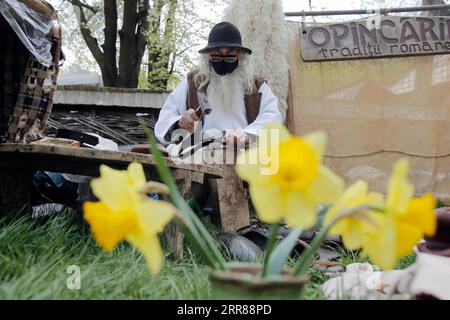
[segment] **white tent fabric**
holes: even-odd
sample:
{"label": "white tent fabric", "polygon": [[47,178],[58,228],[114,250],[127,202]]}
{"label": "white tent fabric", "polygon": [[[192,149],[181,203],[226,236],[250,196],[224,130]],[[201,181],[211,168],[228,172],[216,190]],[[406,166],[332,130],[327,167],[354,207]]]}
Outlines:
{"label": "white tent fabric", "polygon": [[224,20],[235,24],[240,30],[243,40],[243,45],[253,50],[255,71],[266,79],[280,102],[279,109],[285,119],[286,114],[289,79],[288,54],[288,43],[286,31],[287,26],[285,20],[281,0],[232,0],[229,5],[225,10]]}

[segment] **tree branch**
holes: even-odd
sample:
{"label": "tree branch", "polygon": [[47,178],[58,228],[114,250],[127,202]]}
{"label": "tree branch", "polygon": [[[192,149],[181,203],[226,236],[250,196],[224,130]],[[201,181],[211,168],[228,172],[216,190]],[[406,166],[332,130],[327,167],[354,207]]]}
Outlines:
{"label": "tree branch", "polygon": [[181,55],[188,50],[196,46],[201,45],[197,43],[196,43],[194,44],[193,44],[187,47],[176,53],[173,53],[177,56],[180,56]]}
{"label": "tree branch", "polygon": [[[85,13],[83,8],[91,7],[79,0],[68,0],[73,6],[76,14],[78,15],[78,20],[80,28],[81,33],[89,49],[93,55],[95,59],[101,68],[103,68],[104,60],[103,53],[99,46],[96,38],[92,36],[92,32],[87,25],[88,23]],[[91,11],[94,12],[92,7]]]}
{"label": "tree branch", "polygon": [[173,73],[174,69],[177,56],[176,53],[173,52],[173,54],[172,58],[170,62],[170,67],[168,73],[170,76]]}
{"label": "tree branch", "polygon": [[69,1],[72,5],[76,5],[81,8],[84,8],[90,11],[95,15],[97,12],[98,14],[98,9],[95,8],[80,0],[66,0]]}

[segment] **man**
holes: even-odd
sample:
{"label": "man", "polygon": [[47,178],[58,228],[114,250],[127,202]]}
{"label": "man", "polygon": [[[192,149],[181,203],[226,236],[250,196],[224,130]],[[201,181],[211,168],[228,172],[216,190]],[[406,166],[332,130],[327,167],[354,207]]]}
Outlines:
{"label": "man", "polygon": [[[251,59],[252,49],[243,47],[240,32],[234,25],[228,22],[221,22],[214,26],[209,34],[208,45],[200,51],[199,68],[189,73],[169,96],[161,111],[155,127],[155,135],[160,142],[168,146],[169,154],[173,154],[170,147],[175,147],[173,133],[181,129],[185,132],[192,132],[201,125],[200,129],[204,132],[213,131],[225,132],[223,142],[240,148],[248,145],[251,141],[268,122],[282,122],[282,116],[278,108],[278,100],[267,83],[260,77],[255,75],[252,66]],[[208,199],[208,195],[211,190],[207,180],[202,184],[193,182],[191,192],[194,201],[193,206],[197,205],[197,209],[202,208]],[[200,108],[206,103],[198,103],[205,101],[200,94],[206,95],[207,108]]]}
{"label": "man", "polygon": [[[172,139],[172,132],[177,129],[184,129],[192,132],[197,123],[202,123],[202,131],[215,130],[225,131],[224,142],[232,142],[240,146],[248,145],[251,136],[258,135],[263,126],[270,122],[282,122],[282,116],[278,109],[278,101],[268,84],[260,77],[255,75],[252,66],[251,59],[252,49],[243,47],[240,32],[234,25],[228,22],[221,22],[214,26],[209,34],[208,45],[199,51],[200,55],[199,68],[189,73],[169,96],[161,111],[155,127],[155,135],[161,143],[168,145]],[[201,112],[199,103],[198,92],[204,92],[207,98],[207,102],[210,112]]]}

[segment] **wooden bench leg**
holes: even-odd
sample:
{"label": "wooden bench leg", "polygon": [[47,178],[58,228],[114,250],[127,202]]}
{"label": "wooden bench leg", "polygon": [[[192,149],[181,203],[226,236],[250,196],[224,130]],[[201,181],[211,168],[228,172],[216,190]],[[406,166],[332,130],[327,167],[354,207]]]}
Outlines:
{"label": "wooden bench leg", "polygon": [[211,183],[213,193],[217,193],[217,198],[218,202],[214,211],[218,212],[218,216],[221,226],[224,231],[235,231],[240,228],[250,225],[250,213],[248,199],[244,191],[243,184],[239,177],[236,174],[233,165],[223,165],[224,175],[223,179],[216,180]]}
{"label": "wooden bench leg", "polygon": [[175,222],[171,222],[166,228],[165,233],[167,242],[171,252],[172,257],[176,259],[177,258],[182,258],[183,256],[183,249],[184,235],[180,228]]}
{"label": "wooden bench leg", "polygon": [[[180,228],[177,224],[173,222],[168,226],[167,231],[167,240],[173,256],[175,258],[183,258],[183,250],[184,234]],[[191,173],[178,171],[174,171],[174,177],[180,190],[181,194],[185,199],[190,191],[192,178]]]}
{"label": "wooden bench leg", "polygon": [[0,216],[11,214],[17,215],[31,214],[31,195],[33,172],[27,170],[7,169],[3,169],[0,173]]}

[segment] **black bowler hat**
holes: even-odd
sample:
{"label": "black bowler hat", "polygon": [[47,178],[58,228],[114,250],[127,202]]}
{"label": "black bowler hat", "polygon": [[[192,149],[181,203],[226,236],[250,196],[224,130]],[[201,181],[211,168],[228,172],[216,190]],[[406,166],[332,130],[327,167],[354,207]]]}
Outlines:
{"label": "black bowler hat", "polygon": [[208,38],[208,45],[204,48],[198,51],[201,53],[205,53],[210,50],[216,48],[225,47],[238,48],[245,51],[249,54],[252,54],[252,50],[248,48],[242,46],[242,41],[240,32],[236,26],[228,22],[220,22],[212,28]]}

